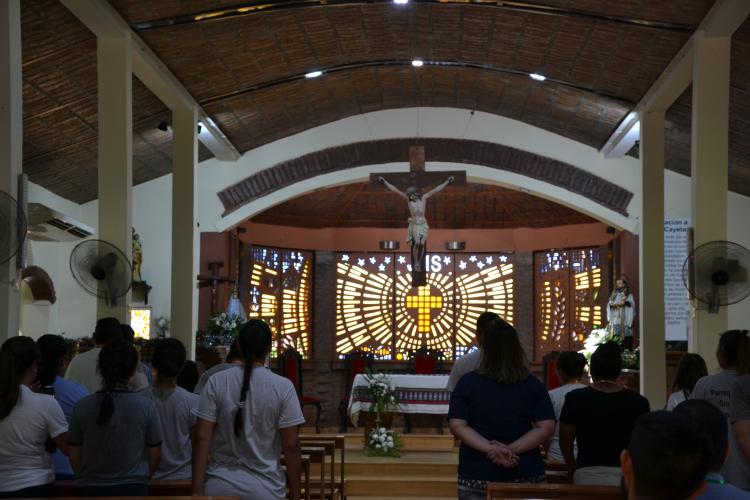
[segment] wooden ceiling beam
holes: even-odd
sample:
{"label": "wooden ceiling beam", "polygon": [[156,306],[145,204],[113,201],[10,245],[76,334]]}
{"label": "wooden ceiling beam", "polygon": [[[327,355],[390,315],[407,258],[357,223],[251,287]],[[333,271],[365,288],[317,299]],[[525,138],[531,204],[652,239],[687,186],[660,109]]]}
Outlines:
{"label": "wooden ceiling beam", "polygon": [[750,0],[717,0],[695,32],[673,59],[632,111],[621,122],[599,151],[607,158],[620,158],[628,152],[639,138],[640,124],[640,115],[647,111],[667,111],[692,82],[694,43],[696,33],[700,32],[709,37],[731,37],[750,14]]}
{"label": "wooden ceiling beam", "polygon": [[127,37],[131,42],[131,49],[133,73],[168,107],[173,111],[184,111],[195,107],[198,111],[199,122],[201,127],[198,138],[214,155],[217,159],[224,161],[237,161],[240,155],[236,148],[176,77],[107,1],[97,0],[61,0],[62,4],[67,8],[89,29],[99,38],[116,38]]}

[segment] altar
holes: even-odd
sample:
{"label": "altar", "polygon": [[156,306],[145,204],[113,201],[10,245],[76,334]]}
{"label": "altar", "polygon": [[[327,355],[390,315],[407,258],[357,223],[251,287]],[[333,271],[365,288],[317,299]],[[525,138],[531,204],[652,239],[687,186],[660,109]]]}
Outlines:
{"label": "altar", "polygon": [[[447,415],[450,401],[450,393],[447,389],[449,375],[424,375],[402,374],[387,374],[391,384],[395,389],[399,404],[395,413]],[[348,405],[348,414],[353,424],[358,426],[359,412],[368,411],[373,402],[368,393],[368,382],[364,375],[360,374],[355,377]]]}

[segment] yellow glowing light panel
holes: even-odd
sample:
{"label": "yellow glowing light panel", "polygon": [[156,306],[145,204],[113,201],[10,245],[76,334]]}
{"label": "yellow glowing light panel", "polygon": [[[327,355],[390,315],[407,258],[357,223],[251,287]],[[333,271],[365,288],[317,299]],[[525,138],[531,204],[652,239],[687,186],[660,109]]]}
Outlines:
{"label": "yellow glowing light panel", "polygon": [[548,352],[554,351],[579,350],[591,330],[602,324],[602,301],[605,297],[601,293],[602,271],[599,265],[599,248],[539,252],[535,254],[537,328],[535,338],[535,358],[539,360]]}
{"label": "yellow glowing light panel", "polygon": [[310,355],[310,323],[311,309],[312,263],[313,253],[309,252],[252,246],[250,256],[249,275],[247,279],[247,292],[243,296],[243,304],[246,308],[248,318],[259,318],[265,320],[271,328],[273,335],[272,357],[274,357],[281,351],[292,348],[300,352],[304,358],[308,359]]}
{"label": "yellow glowing light panel", "polygon": [[423,347],[442,351],[448,360],[471,349],[475,334],[476,321],[480,313],[491,310],[513,323],[513,271],[512,254],[431,254],[427,256],[427,284],[416,288],[411,286],[411,269],[408,255],[387,253],[369,254],[337,254],[336,311],[336,347],[339,357],[357,349],[371,352],[379,359],[404,359],[411,352]]}
{"label": "yellow glowing light panel", "polygon": [[131,307],[130,312],[130,325],[134,330],[136,338],[150,339],[151,315],[151,307]]}

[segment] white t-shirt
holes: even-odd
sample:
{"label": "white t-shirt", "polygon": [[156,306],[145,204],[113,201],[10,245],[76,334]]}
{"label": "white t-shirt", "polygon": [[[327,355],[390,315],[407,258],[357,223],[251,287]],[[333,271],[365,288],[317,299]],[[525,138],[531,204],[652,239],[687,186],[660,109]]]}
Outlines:
{"label": "white t-shirt", "polygon": [[686,393],[682,389],[672,393],[670,396],[666,405],[666,411],[674,411],[675,407],[686,400]]}
{"label": "white t-shirt", "polygon": [[199,396],[189,392],[180,387],[169,389],[161,389],[155,386],[149,386],[140,393],[153,401],[161,423],[162,435],[161,458],[158,468],[154,475],[154,480],[183,480],[192,478],[191,464],[192,456],[192,448],[191,433],[196,420],[193,412],[198,406]]}
{"label": "white t-shirt", "polygon": [[233,491],[233,494],[260,500],[285,498],[285,480],[279,461],[282,449],[279,430],[303,424],[304,419],[295,389],[291,381],[277,375],[264,367],[255,367],[252,373],[249,390],[243,411],[244,419],[240,438],[234,435],[234,416],[238,409],[243,376],[243,367],[235,367],[215,374],[208,381],[200,396],[198,408],[195,413],[198,417],[216,424],[210,450],[210,460],[207,467],[206,495],[213,495]]}
{"label": "white t-shirt", "polygon": [[[565,402],[565,398],[568,393],[574,390],[586,387],[585,385],[578,383],[564,385],[548,392],[554,408],[556,423],[555,431],[550,440],[547,456],[549,460],[562,461],[564,460],[559,444],[559,419]],[[577,447],[574,441],[574,456],[577,456]]]}
{"label": "white t-shirt", "polygon": [[101,347],[95,347],[88,351],[77,355],[71,360],[64,377],[85,386],[91,395],[102,388],[102,380],[97,370],[99,353],[101,352]]}
{"label": "white t-shirt", "polygon": [[48,438],[54,438],[68,431],[68,425],[62,409],[53,396],[34,393],[25,384],[20,387],[19,400],[8,416],[0,421],[0,492],[6,492],[53,483],[55,476],[50,456],[45,449],[45,444]]}
{"label": "white t-shirt", "polygon": [[[98,371],[98,364],[101,347],[94,347],[89,351],[79,354],[72,359],[69,365],[64,378],[78,383],[85,386],[88,390],[90,394],[97,392],[103,388],[103,380]],[[130,390],[136,392],[140,391],[149,386],[146,376],[137,370],[129,382]]]}
{"label": "white t-shirt", "polygon": [[461,378],[468,373],[477,370],[479,367],[481,359],[481,349],[475,349],[456,360],[451,371],[448,382],[447,389],[452,392],[455,388]]}

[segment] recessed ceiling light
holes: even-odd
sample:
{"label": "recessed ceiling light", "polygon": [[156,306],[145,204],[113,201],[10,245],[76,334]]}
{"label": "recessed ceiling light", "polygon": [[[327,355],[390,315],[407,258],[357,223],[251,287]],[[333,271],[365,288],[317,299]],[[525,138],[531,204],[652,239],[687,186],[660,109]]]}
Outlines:
{"label": "recessed ceiling light", "polygon": [[411,62],[412,66],[417,67],[421,67],[425,64],[424,63],[422,60],[416,59]]}
{"label": "recessed ceiling light", "polygon": [[316,78],[322,75],[324,73],[320,70],[315,70],[305,74],[305,78],[312,79],[312,78]]}
{"label": "recessed ceiling light", "polygon": [[529,76],[531,78],[534,80],[539,81],[544,81],[546,80],[546,76],[536,73],[530,73]]}
{"label": "recessed ceiling light", "polygon": [[400,5],[407,4],[409,0],[393,0],[394,3]]}

